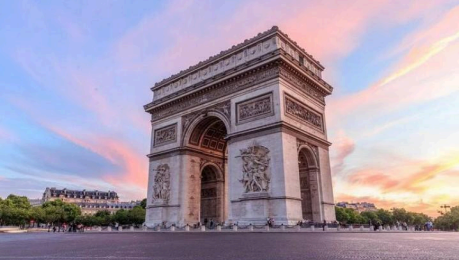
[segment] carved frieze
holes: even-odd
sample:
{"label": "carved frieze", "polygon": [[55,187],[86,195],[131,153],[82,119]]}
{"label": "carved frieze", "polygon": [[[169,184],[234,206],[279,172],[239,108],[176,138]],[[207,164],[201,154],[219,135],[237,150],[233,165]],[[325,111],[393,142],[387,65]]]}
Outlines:
{"label": "carved frieze", "polygon": [[236,104],[236,108],[237,116],[236,120],[237,124],[243,123],[255,120],[274,115],[273,101],[273,97],[272,93],[264,95],[247,100]]}
{"label": "carved frieze", "polygon": [[177,139],[177,124],[173,124],[159,129],[154,130],[154,145],[155,147],[175,142]]}
{"label": "carved frieze", "polygon": [[260,192],[265,192],[269,191],[269,186],[271,178],[269,170],[269,161],[270,163],[269,149],[263,146],[257,145],[255,142],[254,144],[245,149],[241,149],[238,157],[242,159],[243,166],[242,171],[243,175],[240,181],[243,185],[245,193]]}
{"label": "carved frieze", "polygon": [[166,204],[169,202],[170,194],[170,169],[168,165],[169,164],[159,164],[156,169],[156,173],[154,178],[153,191],[153,203],[156,204]]}
{"label": "carved frieze", "polygon": [[301,90],[313,98],[321,102],[325,102],[324,94],[323,94],[318,91],[304,80],[299,77],[290,71],[285,67],[281,67],[279,73],[281,78],[282,78],[288,82]]}
{"label": "carved frieze", "polygon": [[306,123],[315,127],[323,131],[323,121],[322,116],[320,113],[313,111],[313,109],[308,107],[307,105],[303,104],[299,101],[285,94],[284,97],[285,110],[285,114],[294,118],[302,122]]}
{"label": "carved frieze", "polygon": [[167,104],[159,107],[152,110],[153,117],[152,121],[155,121],[178,112],[186,110],[198,105],[217,99],[259,83],[277,77],[279,72],[279,66],[272,64],[265,67],[256,69],[256,72],[249,73],[215,85],[211,87],[208,91],[205,91],[191,95],[186,99],[174,104]]}

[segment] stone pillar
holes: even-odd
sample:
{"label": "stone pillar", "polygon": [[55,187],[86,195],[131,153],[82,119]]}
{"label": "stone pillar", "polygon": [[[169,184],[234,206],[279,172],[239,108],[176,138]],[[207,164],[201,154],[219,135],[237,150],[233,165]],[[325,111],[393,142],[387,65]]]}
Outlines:
{"label": "stone pillar", "polygon": [[233,231],[238,231],[238,226],[237,225],[233,225]]}
{"label": "stone pillar", "polygon": [[175,225],[172,225],[170,229],[171,229],[171,232],[174,232],[175,230]]}
{"label": "stone pillar", "polygon": [[337,229],[338,232],[341,231],[341,226],[339,225],[338,224]]}
{"label": "stone pillar", "polygon": [[188,231],[186,232],[190,231],[190,228],[188,224],[186,224],[185,229],[185,231]]}
{"label": "stone pillar", "polygon": [[323,220],[321,202],[321,198],[319,188],[320,190],[319,183],[319,170],[318,168],[314,168],[309,170],[309,177],[311,193],[311,204],[313,215],[313,220],[316,222],[322,222]]}
{"label": "stone pillar", "polygon": [[219,223],[217,226],[217,231],[221,231],[222,229],[221,230],[221,225]]}
{"label": "stone pillar", "polygon": [[203,224],[200,229],[202,231],[206,231],[206,228]]}
{"label": "stone pillar", "polygon": [[301,227],[302,226],[298,225],[295,227],[296,231],[299,231],[297,232],[301,231]]}
{"label": "stone pillar", "polygon": [[315,226],[314,225],[310,226],[311,233],[312,232],[316,231],[315,230]]}
{"label": "stone pillar", "polygon": [[134,231],[134,226],[131,226],[130,229],[130,231]]}
{"label": "stone pillar", "polygon": [[349,231],[351,231],[352,233],[353,229],[353,225],[351,225],[353,224],[349,225]]}
{"label": "stone pillar", "polygon": [[99,232],[102,231],[102,227],[98,227],[98,230]]}
{"label": "stone pillar", "polygon": [[254,229],[253,225],[251,223],[249,226],[249,231],[253,231]]}
{"label": "stone pillar", "polygon": [[266,231],[270,231],[270,229],[269,225],[266,225],[265,228]]}
{"label": "stone pillar", "polygon": [[360,227],[360,231],[364,231],[364,226],[362,224]]}
{"label": "stone pillar", "polygon": [[285,231],[285,227],[284,224],[281,224],[281,230],[284,231]]}
{"label": "stone pillar", "polygon": [[123,231],[123,227],[121,226],[119,226],[118,229],[119,232],[122,232]]}
{"label": "stone pillar", "polygon": [[108,226],[107,229],[108,232],[111,232],[112,230],[111,226]]}

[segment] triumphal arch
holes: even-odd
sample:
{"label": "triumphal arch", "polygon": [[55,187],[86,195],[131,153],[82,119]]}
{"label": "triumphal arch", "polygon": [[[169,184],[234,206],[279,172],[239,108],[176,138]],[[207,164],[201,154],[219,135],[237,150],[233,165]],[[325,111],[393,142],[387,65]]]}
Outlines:
{"label": "triumphal arch", "polygon": [[318,222],[335,220],[334,205],[329,157],[329,148],[325,120],[325,97],[332,93],[333,88],[322,79],[323,66],[276,26],[158,83],[152,87],[154,101],[144,106],[145,111],[151,114],[152,129],[151,150],[149,156],[149,175],[146,223],[150,227],[162,223],[180,225],[202,223],[204,219],[227,224],[254,225],[265,224],[268,217],[273,218],[276,224],[293,224],[303,219]]}

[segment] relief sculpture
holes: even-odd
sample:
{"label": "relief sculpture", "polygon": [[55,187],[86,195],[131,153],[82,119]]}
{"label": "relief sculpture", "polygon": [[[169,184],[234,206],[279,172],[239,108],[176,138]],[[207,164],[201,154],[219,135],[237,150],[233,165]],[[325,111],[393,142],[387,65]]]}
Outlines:
{"label": "relief sculpture", "polygon": [[166,204],[169,200],[170,194],[170,172],[168,164],[160,164],[156,169],[156,173],[154,178],[153,193],[153,202]]}
{"label": "relief sculpture", "polygon": [[265,192],[269,190],[270,179],[269,166],[270,157],[269,156],[269,149],[263,146],[254,144],[246,149],[241,149],[239,157],[243,160],[243,178],[239,181],[243,184],[245,193],[256,192]]}
{"label": "relief sculpture", "polygon": [[157,146],[166,144],[177,141],[176,140],[177,134],[177,125],[175,124],[170,126],[169,126],[156,130],[155,131],[154,145]]}
{"label": "relief sculpture", "polygon": [[313,125],[318,128],[323,129],[322,126],[322,117],[311,111],[311,110],[295,101],[287,96],[285,96],[285,112],[287,115],[291,115],[300,120]]}
{"label": "relief sculpture", "polygon": [[250,120],[248,119],[255,120],[264,117],[269,116],[273,114],[272,98],[272,94],[268,94],[261,97],[256,98],[246,101],[237,104],[237,122],[242,122]]}

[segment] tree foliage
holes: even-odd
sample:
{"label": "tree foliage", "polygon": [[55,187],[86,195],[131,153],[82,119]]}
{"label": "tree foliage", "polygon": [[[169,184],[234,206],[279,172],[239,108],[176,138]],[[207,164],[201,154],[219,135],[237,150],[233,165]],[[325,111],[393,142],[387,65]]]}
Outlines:
{"label": "tree foliage", "polygon": [[391,211],[383,209],[380,209],[376,211],[366,211],[359,213],[352,209],[347,208],[335,207],[335,211],[337,220],[341,223],[348,224],[369,224],[367,223],[386,225],[393,225],[397,223],[403,223],[405,222],[409,225],[418,225],[423,226],[427,222],[433,220],[425,214],[421,213],[409,212],[402,208],[393,208]]}
{"label": "tree foliage", "polygon": [[434,223],[435,227],[442,230],[449,231],[459,231],[459,206],[456,206],[451,208],[450,212],[448,212],[445,214],[437,218]]}
{"label": "tree foliage", "polygon": [[106,210],[95,213],[97,214],[85,216],[81,215],[81,209],[76,205],[58,200],[45,202],[42,206],[36,207],[31,206],[27,198],[23,196],[10,195],[5,199],[0,198],[0,226],[5,225],[12,225],[24,227],[32,222],[36,223],[49,224],[60,226],[65,223],[68,224],[73,223],[82,224],[86,226],[107,226],[116,223],[123,225],[141,225],[145,220],[145,214],[146,210],[141,206],[137,206],[130,210],[121,209],[114,214]]}

